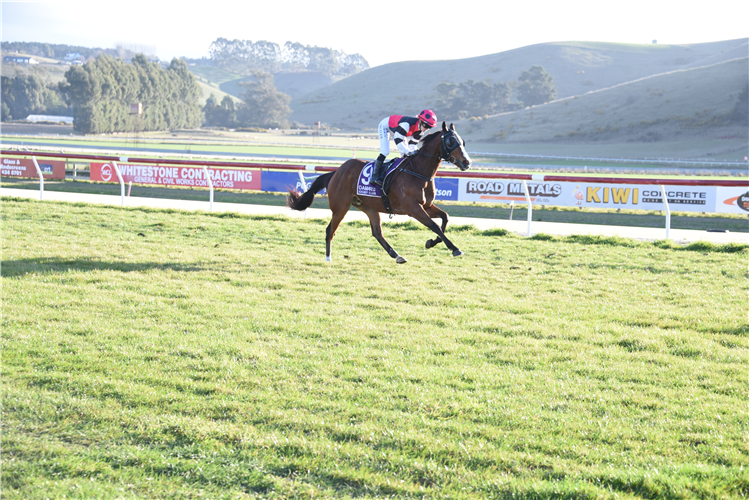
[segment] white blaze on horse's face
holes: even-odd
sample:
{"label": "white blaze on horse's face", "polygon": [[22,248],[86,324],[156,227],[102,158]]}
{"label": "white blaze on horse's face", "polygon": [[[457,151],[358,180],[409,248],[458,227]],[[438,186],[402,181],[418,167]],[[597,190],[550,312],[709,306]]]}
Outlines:
{"label": "white blaze on horse's face", "polygon": [[458,160],[458,166],[462,172],[469,169],[472,162],[465,148],[465,142],[455,131],[455,135],[460,145],[459,149],[463,157],[462,161]]}
{"label": "white blaze on horse's face", "polygon": [[[443,121],[443,150],[445,147],[448,155],[447,160],[457,166],[462,171],[469,169],[471,164],[471,160],[465,148],[465,143],[455,130],[454,123],[450,125],[449,130],[445,127],[445,123]],[[460,151],[460,158],[458,158],[454,151]]]}

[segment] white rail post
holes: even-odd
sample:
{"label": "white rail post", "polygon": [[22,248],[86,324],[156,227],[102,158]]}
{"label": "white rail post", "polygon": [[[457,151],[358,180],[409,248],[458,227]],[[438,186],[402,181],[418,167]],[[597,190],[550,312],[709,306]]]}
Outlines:
{"label": "white rail post", "polygon": [[[300,181],[300,186],[302,187],[303,193],[307,191],[308,187],[304,178],[303,171],[299,169],[298,174]],[[307,215],[307,209],[305,209],[303,213],[304,218],[306,219]],[[310,166],[305,166],[305,169],[309,169]],[[314,166],[312,166],[313,168],[314,170]]]}
{"label": "white rail post", "polygon": [[43,201],[44,183],[43,174],[39,166],[35,156],[32,156],[32,159],[39,177],[40,181],[40,201]]}
{"label": "white rail post", "polygon": [[125,204],[125,190],[123,178],[122,178],[120,170],[116,162],[114,160],[112,163],[120,183],[121,189],[121,204],[124,208]]}
{"label": "white rail post", "polygon": [[532,205],[528,189],[526,180],[522,180],[524,191],[525,197],[528,205],[527,222],[527,236],[530,237],[531,235],[532,207]]}
{"label": "white rail post", "polygon": [[214,194],[214,190],[211,178],[208,171],[207,166],[204,165],[203,168],[209,188],[210,192],[209,199],[209,211],[212,211],[213,206]]}
{"label": "white rail post", "polygon": [[[309,187],[304,179],[302,171],[300,169],[299,174],[301,182],[301,185],[305,193],[309,188]],[[316,166],[314,165],[305,165],[305,171],[310,171],[314,173],[316,170]],[[307,216],[307,209],[305,209],[304,212],[304,217],[306,220]]]}
{"label": "white rail post", "polygon": [[660,186],[664,205],[666,210],[666,239],[670,239],[670,227],[671,219],[670,221],[671,214],[669,206],[665,189],[665,186],[662,185]]}

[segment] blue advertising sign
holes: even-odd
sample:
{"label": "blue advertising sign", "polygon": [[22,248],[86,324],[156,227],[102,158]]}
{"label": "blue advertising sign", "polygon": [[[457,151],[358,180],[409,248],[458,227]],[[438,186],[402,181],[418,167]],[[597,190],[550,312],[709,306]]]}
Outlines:
{"label": "blue advertising sign", "polygon": [[[298,172],[263,171],[261,178],[261,190],[268,192],[286,192],[290,189],[294,189],[300,192],[306,191],[302,185]],[[304,172],[303,177],[308,187],[321,174],[317,173],[308,173]],[[324,189],[320,194],[324,194]]]}
{"label": "blue advertising sign", "polygon": [[[261,178],[261,190],[268,192],[287,192],[290,188],[302,192],[305,190],[301,183],[298,172],[263,171]],[[449,200],[458,201],[459,179],[455,178],[437,178],[435,181],[435,200]],[[308,188],[320,174],[303,172],[303,175]],[[325,189],[319,193],[325,195]]]}
{"label": "blue advertising sign", "polygon": [[458,200],[459,184],[459,179],[455,178],[435,178],[435,200],[449,200],[456,201]]}

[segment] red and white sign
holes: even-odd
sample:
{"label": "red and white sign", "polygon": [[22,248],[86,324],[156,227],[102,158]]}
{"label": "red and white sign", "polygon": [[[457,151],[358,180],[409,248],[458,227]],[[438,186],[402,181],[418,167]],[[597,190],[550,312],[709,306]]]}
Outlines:
{"label": "red and white sign", "polygon": [[[171,186],[208,187],[203,167],[177,166],[162,166],[126,164],[118,164],[124,183],[131,182],[138,184],[145,184]],[[261,190],[261,171],[257,170],[226,168],[207,168],[214,188],[221,188],[247,190]],[[90,179],[94,181],[113,182],[119,182],[114,166],[110,163],[91,163],[90,170]]]}
{"label": "red and white sign", "polygon": [[[12,177],[35,178],[39,177],[35,166],[32,159],[9,158],[3,157],[0,166],[0,175]],[[45,179],[65,179],[65,161],[55,161],[43,159],[36,159]]]}

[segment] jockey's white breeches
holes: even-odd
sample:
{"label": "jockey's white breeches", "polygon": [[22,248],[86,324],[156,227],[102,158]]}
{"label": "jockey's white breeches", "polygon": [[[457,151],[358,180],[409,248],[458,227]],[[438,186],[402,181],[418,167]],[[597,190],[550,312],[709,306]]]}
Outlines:
{"label": "jockey's white breeches", "polygon": [[389,129],[389,117],[385,117],[379,124],[378,127],[378,131],[380,143],[380,154],[386,157],[390,154],[390,141],[392,137],[392,133]]}

